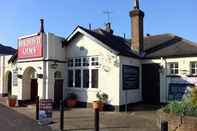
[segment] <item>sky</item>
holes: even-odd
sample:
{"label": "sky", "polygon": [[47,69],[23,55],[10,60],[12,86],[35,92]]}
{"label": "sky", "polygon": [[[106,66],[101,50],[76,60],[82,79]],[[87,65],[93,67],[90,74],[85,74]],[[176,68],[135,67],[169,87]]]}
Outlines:
{"label": "sky", "polygon": [[[129,39],[131,32],[131,26],[130,21],[129,12],[132,8],[132,0],[0,0],[0,43],[17,48],[17,38],[21,36],[35,33],[39,31],[40,18],[44,18],[45,22],[45,31],[54,33],[59,36],[66,37],[72,32],[77,25],[80,25],[88,28],[88,24],[92,24],[92,28],[104,27],[104,25],[107,21],[107,15],[103,12],[108,11],[112,12],[110,16],[110,22],[112,23],[112,27],[115,33],[122,36],[125,34]],[[140,0],[140,8],[145,12],[144,23],[144,34],[157,35],[155,34],[170,33],[175,34],[197,43],[197,0]]]}

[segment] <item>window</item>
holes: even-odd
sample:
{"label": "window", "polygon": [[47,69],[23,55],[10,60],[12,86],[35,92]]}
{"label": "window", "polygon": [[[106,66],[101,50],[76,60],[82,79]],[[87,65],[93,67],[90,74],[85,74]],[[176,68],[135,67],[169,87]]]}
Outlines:
{"label": "window", "polygon": [[179,71],[178,62],[172,62],[174,63],[169,63],[169,72],[171,75],[175,75],[179,74]]}
{"label": "window", "polygon": [[81,58],[76,58],[75,61],[75,65],[76,67],[81,66]]}
{"label": "window", "polygon": [[68,87],[83,88],[85,89],[90,88],[98,88],[98,84],[99,66],[98,68],[99,62],[99,57],[97,56],[89,56],[87,57],[83,57],[73,58],[68,60]]}
{"label": "window", "polygon": [[73,59],[69,59],[68,62],[68,67],[72,67],[73,65]]}
{"label": "window", "polygon": [[94,66],[98,66],[99,65],[98,58],[99,57],[92,57],[91,60],[91,65]]}
{"label": "window", "polygon": [[85,58],[83,58],[83,66],[89,66],[89,58],[87,57]]}
{"label": "window", "polygon": [[85,69],[84,71],[83,69],[83,88],[89,88],[89,69]]}
{"label": "window", "polygon": [[73,87],[73,70],[68,70],[68,87]]}
{"label": "window", "polygon": [[78,69],[76,70],[75,71],[75,87],[77,88],[81,88],[81,71],[82,70]]}
{"label": "window", "polygon": [[191,62],[190,64],[191,74],[196,75],[197,73],[197,62]]}
{"label": "window", "polygon": [[93,69],[92,72],[92,88],[98,88],[98,69]]}

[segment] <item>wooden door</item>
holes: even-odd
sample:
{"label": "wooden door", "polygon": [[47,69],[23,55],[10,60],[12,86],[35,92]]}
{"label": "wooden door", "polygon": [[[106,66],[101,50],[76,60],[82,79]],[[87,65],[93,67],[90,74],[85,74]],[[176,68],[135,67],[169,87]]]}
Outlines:
{"label": "wooden door", "polygon": [[9,72],[8,77],[8,82],[7,80],[8,84],[7,82],[8,90],[8,95],[12,95],[12,74],[13,73]]}
{"label": "wooden door", "polygon": [[36,101],[36,97],[38,94],[38,86],[37,79],[31,79],[31,101]]}
{"label": "wooden door", "polygon": [[63,97],[63,80],[61,79],[57,79],[56,81],[55,79],[54,90],[54,106],[55,108],[59,107],[59,103],[61,99],[62,101]]}

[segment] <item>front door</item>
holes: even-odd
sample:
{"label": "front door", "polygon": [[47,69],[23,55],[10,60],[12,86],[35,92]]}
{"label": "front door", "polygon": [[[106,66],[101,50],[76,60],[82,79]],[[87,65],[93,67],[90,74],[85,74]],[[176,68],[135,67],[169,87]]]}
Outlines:
{"label": "front door", "polygon": [[54,89],[54,106],[55,108],[59,107],[59,103],[61,99],[62,101],[63,95],[63,80],[61,79],[57,79],[59,80],[55,80]]}
{"label": "front door", "polygon": [[8,77],[8,82],[7,80],[8,84],[7,82],[8,90],[8,95],[12,95],[12,74],[13,73],[9,72]]}
{"label": "front door", "polygon": [[31,79],[31,101],[35,102],[36,101],[36,97],[38,94],[38,86],[37,79]]}
{"label": "front door", "polygon": [[143,64],[142,67],[142,91],[143,101],[148,104],[159,104],[160,102],[160,75],[159,71],[160,65],[158,64]]}

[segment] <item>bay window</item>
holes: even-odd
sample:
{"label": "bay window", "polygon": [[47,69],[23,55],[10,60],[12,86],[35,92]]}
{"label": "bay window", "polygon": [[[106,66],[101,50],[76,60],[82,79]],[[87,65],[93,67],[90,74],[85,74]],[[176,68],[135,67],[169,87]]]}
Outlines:
{"label": "bay window", "polygon": [[99,58],[97,56],[93,56],[91,57],[83,57],[73,58],[68,60],[68,87],[81,88],[87,89],[88,88],[98,88],[98,78],[99,72]]}

